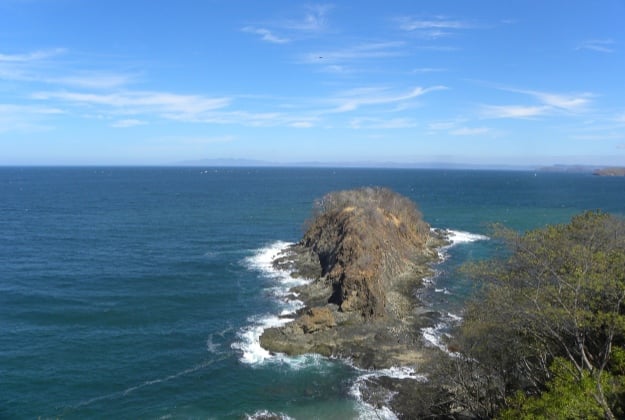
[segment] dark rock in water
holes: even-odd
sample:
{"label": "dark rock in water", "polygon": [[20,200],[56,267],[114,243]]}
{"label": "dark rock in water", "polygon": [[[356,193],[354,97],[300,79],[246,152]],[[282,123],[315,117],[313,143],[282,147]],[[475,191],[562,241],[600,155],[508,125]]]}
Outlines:
{"label": "dark rock in water", "polygon": [[267,329],[260,338],[261,346],[270,351],[294,355],[312,353],[349,359],[357,366],[366,369],[381,369],[397,366],[421,367],[427,365],[433,353],[440,350],[424,346],[420,328],[433,325],[436,315],[420,308],[415,296],[415,289],[421,286],[424,277],[431,275],[430,263],[438,260],[437,248],[447,244],[444,233],[432,231],[412,201],[389,190],[380,188],[365,188],[328,194],[316,203],[315,215],[301,241],[288,249],[274,261],[274,267],[292,272],[293,276],[314,279],[310,284],[292,289],[305,304],[295,320],[281,327]]}
{"label": "dark rock in water", "polygon": [[384,367],[421,360],[423,351],[420,347],[419,326],[431,326],[432,320],[430,314],[419,314],[413,290],[420,286],[423,277],[430,274],[429,264],[438,258],[436,248],[444,244],[444,236],[439,232],[432,232],[412,201],[389,190],[380,188],[364,188],[358,190],[342,191],[328,194],[316,203],[315,215],[301,241],[287,249],[273,262],[276,268],[291,271],[293,276],[315,279],[311,284],[292,289],[307,306],[298,315],[296,320],[282,327],[267,329],[261,337],[261,345],[268,350],[293,355],[313,352],[350,358],[359,365],[367,367]]}
{"label": "dark rock in water", "polygon": [[358,190],[337,192],[325,196],[318,204],[318,214],[311,223],[300,244],[303,249],[308,250],[318,257],[322,273],[334,289],[329,301],[338,305],[343,312],[357,311],[365,318],[385,316],[386,292],[392,285],[397,276],[410,270],[426,252],[430,231],[429,225],[422,220],[420,213],[411,201],[386,189],[376,188],[365,188]]}

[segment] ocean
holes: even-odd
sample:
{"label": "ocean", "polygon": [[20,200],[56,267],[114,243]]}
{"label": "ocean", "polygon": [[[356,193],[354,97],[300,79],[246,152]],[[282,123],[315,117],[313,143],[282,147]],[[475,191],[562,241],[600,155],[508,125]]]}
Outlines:
{"label": "ocean", "polygon": [[385,371],[361,371],[347,362],[311,355],[294,358],[269,354],[257,344],[262,329],[283,321],[277,316],[295,311],[297,303],[284,297],[295,281],[286,273],[276,272],[270,265],[271,257],[288,244],[299,240],[315,199],[331,191],[366,186],[386,186],[415,201],[431,227],[453,230],[455,242],[441,251],[442,261],[419,294],[425,303],[440,313],[440,324],[421,332],[427,345],[439,345],[446,328],[461,319],[463,303],[474,289],[472,283],[456,271],[463,262],[490,257],[497,249],[496,241],[488,239],[490,223],[500,222],[520,231],[568,221],[572,215],[592,208],[625,215],[625,178],[598,177],[586,174],[446,170],[243,168],[94,168],[0,168],[0,419],[56,418],[241,419],[270,415],[298,419],[395,418],[387,407],[370,407],[360,397],[364,378],[373,375],[410,376],[419,379],[419,373],[398,368]]}

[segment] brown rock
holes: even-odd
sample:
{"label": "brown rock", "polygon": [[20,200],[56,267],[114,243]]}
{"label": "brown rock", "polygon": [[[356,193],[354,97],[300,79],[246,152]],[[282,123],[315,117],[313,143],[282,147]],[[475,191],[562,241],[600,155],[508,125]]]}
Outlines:
{"label": "brown rock", "polygon": [[308,310],[305,315],[301,316],[298,322],[305,333],[312,333],[334,327],[337,325],[332,311],[327,307],[313,307]]}

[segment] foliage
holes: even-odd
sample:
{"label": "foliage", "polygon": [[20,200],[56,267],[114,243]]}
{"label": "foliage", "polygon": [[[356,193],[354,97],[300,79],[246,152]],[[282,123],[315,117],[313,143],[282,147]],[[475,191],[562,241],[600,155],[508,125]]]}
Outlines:
{"label": "foliage", "polygon": [[315,218],[324,215],[329,215],[349,209],[360,209],[365,211],[368,218],[373,222],[382,222],[381,216],[386,216],[393,220],[399,220],[409,229],[414,229],[420,234],[427,235],[430,226],[422,220],[422,214],[411,200],[394,192],[390,189],[379,187],[366,187],[358,189],[338,191],[330,193],[315,202],[314,206]]}
{"label": "foliage", "polygon": [[[501,413],[500,418],[505,420],[530,419],[600,419],[604,417],[603,409],[593,396],[595,391],[595,383],[589,372],[585,370],[580,376],[572,363],[562,358],[556,358],[549,369],[553,377],[546,383],[546,390],[539,395],[529,397],[519,391],[508,403],[510,407]],[[609,388],[609,375],[604,375],[602,379],[602,387]]]}
{"label": "foliage", "polygon": [[[506,406],[513,403],[535,413],[556,407],[567,408],[573,400],[590,410],[589,397],[602,417],[614,418],[614,410],[619,409],[614,396],[623,389],[606,388],[606,378],[622,375],[625,368],[625,353],[622,349],[625,338],[625,222],[620,218],[598,211],[589,211],[574,217],[569,224],[550,226],[520,235],[500,227],[496,231],[510,249],[507,258],[474,265],[468,270],[484,285],[481,297],[468,307],[457,341],[464,356],[459,361],[480,381],[455,380],[459,391],[458,404],[474,411],[467,400],[489,416],[493,414],[492,405]],[[489,382],[497,385],[487,397],[477,401],[462,389],[477,388],[484,375],[491,377]],[[543,396],[525,399],[524,394]],[[510,399],[515,392],[522,393]]]}

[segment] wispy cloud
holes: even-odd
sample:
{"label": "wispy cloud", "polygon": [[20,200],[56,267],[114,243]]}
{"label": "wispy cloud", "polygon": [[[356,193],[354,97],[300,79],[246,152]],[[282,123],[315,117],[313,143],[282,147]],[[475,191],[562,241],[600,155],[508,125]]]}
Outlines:
{"label": "wispy cloud", "polygon": [[305,15],[303,19],[289,21],[283,24],[286,28],[298,31],[311,32],[317,32],[326,29],[327,23],[326,17],[328,13],[333,7],[332,5],[326,4],[307,5]]}
{"label": "wispy cloud", "polygon": [[535,97],[539,101],[546,106],[557,109],[569,112],[574,112],[583,111],[586,106],[590,104],[590,99],[593,95],[589,93],[573,94],[563,94],[531,90],[513,89],[504,89],[506,90],[523,94]]}
{"label": "wispy cloud", "polygon": [[450,134],[457,136],[472,136],[488,134],[492,131],[489,127],[476,127],[472,128],[468,127],[462,127],[450,131]]}
{"label": "wispy cloud", "polygon": [[532,106],[510,105],[483,105],[481,111],[481,115],[486,118],[510,118],[514,119],[516,118],[523,119],[541,116],[545,114],[549,111],[549,107],[543,106]]}
{"label": "wispy cloud", "polygon": [[415,120],[407,118],[394,118],[390,119],[372,118],[367,118],[363,117],[361,118],[354,118],[349,122],[349,126],[354,129],[396,129],[411,128],[417,126],[418,124]]}
{"label": "wispy cloud", "polygon": [[124,120],[119,120],[112,123],[111,126],[115,128],[126,128],[144,125],[147,124],[146,122],[141,120],[135,119],[122,119]]}
{"label": "wispy cloud", "polygon": [[50,117],[63,114],[63,110],[53,107],[30,105],[0,104],[0,133],[5,132],[32,132],[52,129],[46,124],[46,120]]}
{"label": "wispy cloud", "polygon": [[402,42],[380,42],[378,43],[369,43],[356,45],[348,48],[339,49],[335,50],[319,51],[305,55],[303,61],[307,63],[320,64],[324,65],[329,63],[346,62],[360,60],[384,58],[398,56],[406,54],[402,47],[406,44]]}
{"label": "wispy cloud", "polygon": [[448,89],[444,86],[433,86],[427,88],[417,87],[406,93],[392,93],[385,89],[379,88],[363,88],[355,89],[341,93],[333,100],[339,104],[332,112],[346,112],[353,111],[363,106],[367,106],[384,104],[399,103],[410,100],[434,91]]}
{"label": "wispy cloud", "polygon": [[278,36],[268,29],[259,27],[247,26],[242,29],[245,32],[255,34],[260,36],[261,40],[272,43],[283,44],[291,41],[287,38]]}
{"label": "wispy cloud", "polygon": [[58,91],[54,92],[38,92],[33,95],[33,99],[44,100],[57,100],[87,106],[106,106],[120,114],[132,114],[155,113],[168,118],[187,119],[199,118],[203,113],[226,107],[231,103],[231,98],[212,98],[196,95],[185,95],[163,92],[155,92],[133,91],[106,94],[75,92]]}
{"label": "wispy cloud", "polygon": [[0,79],[21,82],[32,82],[44,84],[69,86],[93,89],[105,89],[121,87],[128,84],[135,79],[136,75],[106,71],[90,71],[78,69],[69,69],[57,60],[51,60],[67,53],[66,49],[58,49],[37,51],[20,54],[0,54]]}
{"label": "wispy cloud", "polygon": [[290,122],[290,126],[296,128],[310,128],[314,127],[314,123],[310,121],[295,121],[291,123]]}
{"label": "wispy cloud", "polygon": [[443,68],[421,67],[423,68],[417,68],[412,70],[412,73],[418,74],[429,73],[434,73],[445,72],[448,70],[444,68]]}
{"label": "wispy cloud", "polygon": [[578,115],[587,111],[589,106],[594,95],[590,93],[565,94],[532,90],[503,87],[498,87],[499,90],[511,92],[520,94],[534,98],[537,103],[528,105],[483,105],[481,108],[481,115],[485,118],[518,118],[523,119],[537,117],[552,114],[573,114]]}
{"label": "wispy cloud", "polygon": [[462,117],[451,120],[430,122],[427,126],[429,131],[428,134],[440,134],[441,132],[445,132],[453,136],[474,136],[490,134],[491,136],[497,133],[494,129],[482,126],[480,127],[472,127],[468,126],[469,120]]}
{"label": "wispy cloud", "polygon": [[576,49],[579,50],[589,50],[597,52],[607,53],[611,53],[615,51],[613,47],[615,43],[612,39],[595,39],[593,40],[587,40],[582,42]]}
{"label": "wispy cloud", "polygon": [[436,39],[450,36],[460,30],[472,28],[474,26],[465,21],[454,19],[444,16],[433,16],[429,17],[401,17],[397,19],[400,29],[404,31],[415,33],[420,36],[425,38]]}
{"label": "wispy cloud", "polygon": [[0,63],[21,63],[39,61],[63,54],[67,50],[60,48],[55,49],[34,51],[28,53],[16,54],[6,54],[0,53]]}
{"label": "wispy cloud", "polygon": [[83,88],[98,89],[106,89],[117,88],[128,85],[130,83],[135,79],[135,76],[128,74],[121,74],[97,72],[85,73],[86,72],[82,72],[72,75],[53,78],[43,78],[40,80],[52,84],[58,84],[67,86],[71,86]]}
{"label": "wispy cloud", "polygon": [[[306,6],[304,16],[300,18],[281,21],[267,22],[260,24],[247,25],[241,29],[244,32],[254,34],[259,36],[262,41],[278,44],[285,44],[297,39],[303,34],[308,34],[308,35],[325,31],[327,27],[327,15],[333,6],[325,4],[314,4]],[[279,35],[285,33],[289,35]]]}

